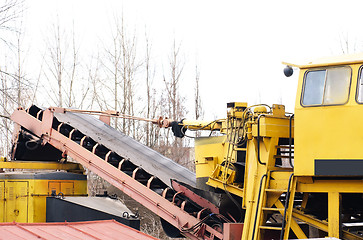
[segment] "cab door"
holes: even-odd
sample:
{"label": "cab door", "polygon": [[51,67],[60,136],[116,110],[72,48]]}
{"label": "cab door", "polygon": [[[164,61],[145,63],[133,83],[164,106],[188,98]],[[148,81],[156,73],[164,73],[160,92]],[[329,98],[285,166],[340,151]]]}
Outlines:
{"label": "cab door", "polygon": [[300,75],[295,112],[295,175],[306,176],[349,176],[362,175],[363,171],[363,152],[361,147],[363,143],[363,126],[360,121],[363,117],[363,105],[359,105],[356,100],[356,90],[359,66],[355,65],[343,66],[322,67],[302,70]]}
{"label": "cab door", "polygon": [[5,221],[8,222],[13,222],[11,221],[20,222],[28,222],[28,182],[20,181],[7,181],[6,186],[7,190],[5,195],[6,201],[6,217]]}

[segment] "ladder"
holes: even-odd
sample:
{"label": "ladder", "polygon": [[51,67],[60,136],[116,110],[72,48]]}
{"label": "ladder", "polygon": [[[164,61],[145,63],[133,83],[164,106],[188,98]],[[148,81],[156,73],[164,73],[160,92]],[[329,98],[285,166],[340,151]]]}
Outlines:
{"label": "ladder", "polygon": [[[256,216],[254,224],[254,230],[253,239],[263,239],[264,233],[268,231],[270,236],[279,237],[279,239],[288,239],[290,226],[292,219],[292,212],[296,189],[296,178],[293,177],[293,173],[290,171],[280,171],[269,171],[261,178],[261,182],[259,192],[258,201],[256,209]],[[279,189],[273,187],[271,183],[273,180],[271,176],[273,175],[274,177],[281,176],[279,177],[287,176],[287,174],[291,174],[290,175],[287,186],[283,188]],[[269,221],[274,213],[280,213],[282,218],[280,224],[274,224]],[[285,192],[285,205],[280,200],[280,196]]]}

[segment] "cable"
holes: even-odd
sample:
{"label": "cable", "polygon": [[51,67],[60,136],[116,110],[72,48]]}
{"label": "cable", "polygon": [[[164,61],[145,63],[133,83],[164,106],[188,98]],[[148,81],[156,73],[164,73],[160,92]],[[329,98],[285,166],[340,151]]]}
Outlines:
{"label": "cable", "polygon": [[235,200],[233,196],[228,192],[226,188],[226,184],[224,183],[223,182],[224,190],[227,195],[231,200],[237,207],[240,214],[240,218],[238,222],[241,223],[243,219],[243,210],[239,203]]}
{"label": "cable", "polygon": [[212,213],[210,214],[205,217],[200,221],[194,225],[188,228],[181,227],[180,230],[182,232],[191,232],[199,227],[210,218],[214,215],[216,214]]}

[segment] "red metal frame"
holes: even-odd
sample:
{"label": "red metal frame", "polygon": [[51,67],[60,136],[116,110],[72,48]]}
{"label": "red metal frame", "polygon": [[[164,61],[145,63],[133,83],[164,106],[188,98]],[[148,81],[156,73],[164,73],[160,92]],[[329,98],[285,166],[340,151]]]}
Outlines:
{"label": "red metal frame", "polygon": [[[0,223],[0,234],[2,239],[18,239],[20,235],[24,239],[55,239],[53,238],[62,239],[91,239],[95,240],[112,239],[121,234],[125,238],[135,240],[157,240],[157,238],[151,236],[113,220],[101,220],[97,221],[77,222],[63,222],[41,223],[19,223],[15,222],[7,223]],[[64,235],[56,235],[61,232]],[[107,232],[103,231],[107,227]]]}
{"label": "red metal frame", "polygon": [[207,208],[212,212],[216,214],[219,214],[219,209],[213,204],[206,199],[203,198],[192,191],[186,187],[180,184],[175,181],[172,181],[172,184],[173,188],[175,191],[183,193],[183,195],[187,197],[199,205],[205,208]]}
{"label": "red metal frame", "polygon": [[[53,112],[64,112],[63,108],[49,108],[43,112],[42,122],[35,118],[22,109],[18,109],[11,115],[11,119],[34,134],[42,138],[43,143],[47,142],[63,152],[67,152],[67,154],[85,167],[89,169],[134,199],[174,226],[180,229],[181,227],[188,228],[197,224],[200,220],[190,215],[159,195],[126,174],[111,165],[102,159],[52,128]],[[223,239],[223,234],[207,225],[202,224],[199,231],[191,233],[182,233],[186,236],[192,239],[213,239],[214,236],[219,239]]]}

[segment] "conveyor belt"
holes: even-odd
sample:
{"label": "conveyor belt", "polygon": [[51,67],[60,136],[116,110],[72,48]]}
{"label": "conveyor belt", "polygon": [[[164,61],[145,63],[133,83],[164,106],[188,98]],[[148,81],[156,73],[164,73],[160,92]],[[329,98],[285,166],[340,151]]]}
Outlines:
{"label": "conveyor belt", "polygon": [[127,159],[152,175],[156,176],[171,188],[170,179],[175,179],[195,187],[196,183],[196,177],[194,173],[170,159],[153,150],[130,137],[129,137],[122,133],[107,125],[98,119],[91,115],[68,112],[64,113],[55,113],[55,117],[60,121],[71,126],[71,128],[65,125],[62,129],[66,130],[66,128],[72,129],[74,128],[101,144],[100,149],[105,147],[125,159]]}
{"label": "conveyor belt", "polygon": [[223,239],[222,233],[213,228],[222,229],[221,224],[226,221],[224,217],[210,211],[207,207],[203,207],[188,198],[181,192],[177,192],[170,187],[170,179],[174,178],[195,186],[195,175],[191,172],[152,150],[116,131],[93,117],[72,113],[62,113],[61,109],[52,108],[45,110],[33,106],[26,112],[20,109],[15,111],[12,116],[13,120],[25,129],[61,151],[77,161],[154,212],[181,231],[184,235],[194,239]]}

